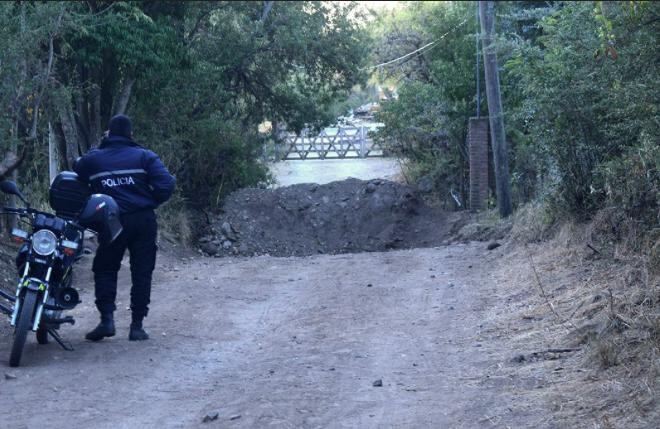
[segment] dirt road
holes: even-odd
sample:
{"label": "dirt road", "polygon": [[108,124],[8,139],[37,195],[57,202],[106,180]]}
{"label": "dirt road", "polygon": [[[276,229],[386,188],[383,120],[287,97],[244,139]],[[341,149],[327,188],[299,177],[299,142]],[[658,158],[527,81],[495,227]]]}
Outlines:
{"label": "dirt road", "polygon": [[[116,337],[97,343],[85,342],[82,335],[96,324],[88,259],[78,267],[78,282],[85,303],[74,311],[79,321],[74,327],[62,327],[62,334],[74,344],[75,352],[65,352],[54,344],[39,346],[31,336],[21,368],[1,370],[10,377],[0,377],[0,426],[15,428],[73,427],[82,428],[304,427],[403,427],[407,428],[556,427],[548,417],[551,411],[544,396],[529,395],[551,382],[553,371],[516,376],[506,370],[515,351],[498,329],[506,310],[489,269],[501,255],[486,250],[484,242],[425,249],[296,258],[200,258],[183,260],[162,254],[156,272],[152,313],[146,322],[153,340],[133,344],[126,339],[129,320],[127,267],[122,269]],[[0,341],[0,357],[8,356],[9,337],[5,329]],[[218,418],[203,424],[204,416],[214,417]]]}

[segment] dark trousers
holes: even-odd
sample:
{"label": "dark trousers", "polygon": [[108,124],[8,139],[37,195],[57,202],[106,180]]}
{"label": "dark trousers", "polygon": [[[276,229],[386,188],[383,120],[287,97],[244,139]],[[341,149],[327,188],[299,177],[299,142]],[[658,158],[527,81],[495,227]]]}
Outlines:
{"label": "dark trousers", "polygon": [[124,253],[128,248],[130,256],[130,266],[132,283],[131,294],[131,308],[134,320],[140,321],[147,315],[150,299],[152,276],[155,265],[157,248],[156,244],[157,228],[156,215],[151,209],[139,212],[121,215],[123,230],[116,240],[110,244],[98,248],[93,264],[95,284],[96,306],[102,315],[114,312],[116,308],[115,301],[116,297],[118,273]]}

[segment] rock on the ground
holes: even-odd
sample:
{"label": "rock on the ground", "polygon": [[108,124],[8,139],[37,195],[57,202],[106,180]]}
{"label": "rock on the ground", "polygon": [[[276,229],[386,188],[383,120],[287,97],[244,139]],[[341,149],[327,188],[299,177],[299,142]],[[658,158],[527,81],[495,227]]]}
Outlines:
{"label": "rock on the ground", "polygon": [[501,244],[500,243],[496,241],[493,241],[489,243],[487,247],[487,250],[493,250],[501,246]]}
{"label": "rock on the ground", "polygon": [[237,239],[236,235],[230,223],[228,222],[223,222],[221,226],[221,230],[224,235],[228,240],[232,241],[236,241]]}
{"label": "rock on the ground", "polygon": [[219,413],[217,412],[209,412],[204,416],[202,421],[205,423],[206,423],[217,420],[219,416]]}
{"label": "rock on the ground", "polygon": [[202,242],[200,245],[200,249],[207,254],[211,256],[212,256],[216,255],[219,251],[219,249],[218,245],[208,241],[206,242]]}

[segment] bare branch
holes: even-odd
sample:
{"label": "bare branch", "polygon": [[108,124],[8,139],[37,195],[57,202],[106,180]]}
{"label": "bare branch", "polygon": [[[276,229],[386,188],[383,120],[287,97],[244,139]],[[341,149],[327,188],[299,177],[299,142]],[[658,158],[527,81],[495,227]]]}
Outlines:
{"label": "bare branch", "polygon": [[45,90],[48,84],[53,67],[54,57],[54,38],[56,37],[60,27],[64,13],[64,9],[63,8],[57,19],[57,22],[49,37],[49,49],[48,60],[45,73],[38,93],[34,100],[32,123],[29,135],[27,136],[26,141],[30,141],[36,139],[37,135],[37,128],[39,116],[39,111]]}
{"label": "bare branch", "polygon": [[577,330],[577,326],[569,319],[565,319],[560,316],[550,301],[541,282],[540,278],[530,252],[528,250],[528,256],[530,263],[531,267],[533,271],[536,282],[541,292],[541,295],[552,312],[555,316],[562,324],[567,323]]}
{"label": "bare branch", "polygon": [[26,155],[26,151],[24,150],[20,157],[15,154],[10,152],[5,155],[4,159],[0,163],[0,178],[3,179],[10,174],[20,166]]}
{"label": "bare branch", "polygon": [[265,1],[264,3],[264,7],[260,21],[262,23],[265,21],[269,14],[274,4],[274,1]]}
{"label": "bare branch", "polygon": [[196,35],[202,28],[206,18],[213,12],[223,6],[216,3],[213,3],[206,9],[200,12],[196,19],[195,24],[191,30],[187,35],[184,35],[184,44],[188,45],[193,40]]}

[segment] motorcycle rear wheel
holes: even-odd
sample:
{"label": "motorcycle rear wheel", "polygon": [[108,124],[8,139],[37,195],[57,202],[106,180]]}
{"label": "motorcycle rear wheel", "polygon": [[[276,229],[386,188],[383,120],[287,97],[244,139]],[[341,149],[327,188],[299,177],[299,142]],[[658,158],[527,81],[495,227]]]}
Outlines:
{"label": "motorcycle rear wheel", "polygon": [[23,300],[14,333],[14,337],[9,362],[10,367],[19,367],[21,358],[28,332],[32,325],[32,319],[34,314],[37,301],[37,292],[28,289]]}

